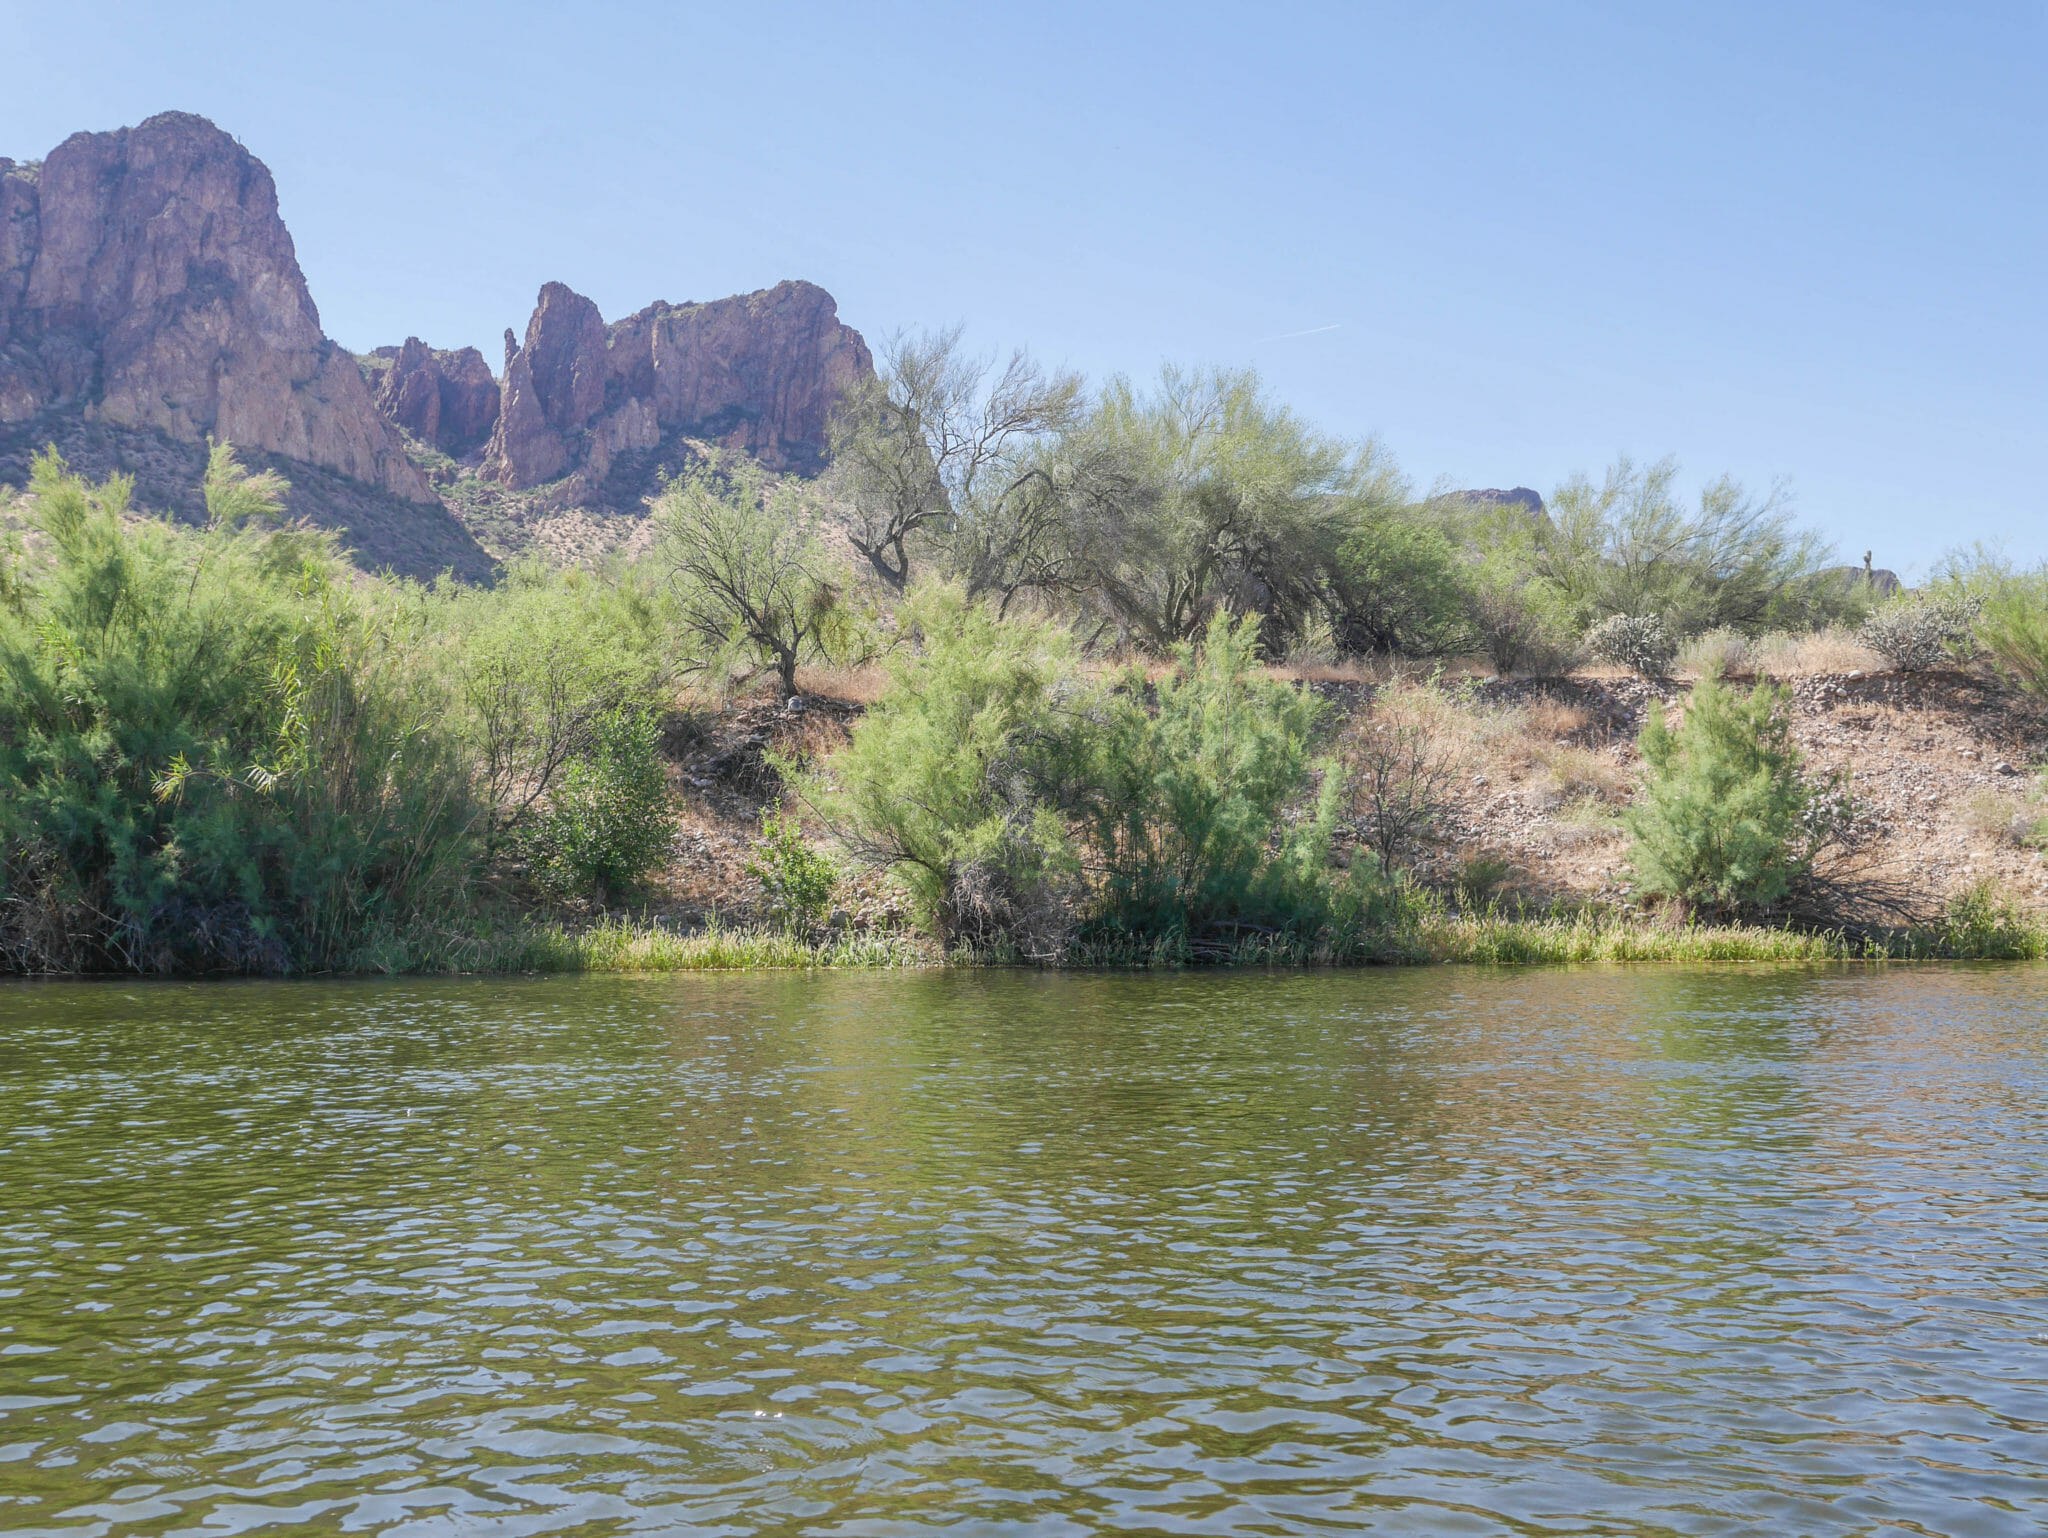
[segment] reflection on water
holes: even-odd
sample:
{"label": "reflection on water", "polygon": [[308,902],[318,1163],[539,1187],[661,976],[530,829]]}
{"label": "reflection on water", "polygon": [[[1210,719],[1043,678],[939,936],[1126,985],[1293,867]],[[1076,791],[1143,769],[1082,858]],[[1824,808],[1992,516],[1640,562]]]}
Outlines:
{"label": "reflection on water", "polygon": [[2048,971],[1994,970],[1418,972],[1152,979],[958,975],[242,986],[19,986],[0,990],[0,1532],[781,1533],[2035,1533],[2048,1526],[2044,1027]]}

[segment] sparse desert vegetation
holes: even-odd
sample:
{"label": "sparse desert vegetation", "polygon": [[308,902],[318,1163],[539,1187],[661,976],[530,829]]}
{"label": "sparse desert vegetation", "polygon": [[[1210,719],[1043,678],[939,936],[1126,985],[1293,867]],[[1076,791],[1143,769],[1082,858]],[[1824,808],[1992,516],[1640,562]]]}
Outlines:
{"label": "sparse desert vegetation", "polygon": [[519,558],[490,586],[365,576],[283,511],[289,487],[216,445],[205,481],[206,527],[171,526],[46,454],[14,504],[0,596],[0,945],[11,970],[263,971],[976,961],[1076,964],[2024,951],[2041,931],[2040,680],[2048,676],[2048,581],[1984,560],[1955,562],[1923,591],[1886,597],[1800,532],[1784,504],[1721,480],[1682,505],[1671,464],[1628,464],[1563,487],[1550,507],[1413,492],[1382,449],[1313,432],[1244,373],[1180,371],[1091,391],[1018,355],[997,369],[945,334],[902,343],[835,419],[836,465],[813,480],[710,451],[598,559]]}

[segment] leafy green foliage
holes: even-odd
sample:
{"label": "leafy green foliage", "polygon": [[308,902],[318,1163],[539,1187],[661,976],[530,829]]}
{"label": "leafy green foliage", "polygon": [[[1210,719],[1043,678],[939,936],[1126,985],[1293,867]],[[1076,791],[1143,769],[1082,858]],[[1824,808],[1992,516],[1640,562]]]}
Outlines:
{"label": "leafy green foliage", "polygon": [[1323,709],[1314,695],[1266,676],[1258,660],[1258,620],[1214,617],[1200,645],[1184,643],[1175,649],[1173,671],[1157,683],[1155,708],[1145,709],[1143,675],[1129,675],[1094,742],[1093,779],[1079,803],[1091,867],[1099,874],[1098,920],[1109,927],[1146,934],[1192,933],[1220,923],[1286,927],[1322,921],[1329,848],[1343,804],[1343,771],[1334,761],[1320,765],[1322,792],[1308,816],[1283,828],[1282,811],[1302,792],[1309,774],[1312,738]]}
{"label": "leafy green foliage", "polygon": [[2030,695],[2048,694],[2048,568],[2024,573],[2001,573],[1988,586],[1973,638],[1990,657],[1998,672],[2009,682]]}
{"label": "leafy green foliage", "polygon": [[[1369,513],[1403,499],[1398,477],[1374,445],[1356,446],[1319,434],[1270,399],[1252,372],[1168,370],[1148,395],[1123,379],[1112,380],[1082,431],[1103,456],[1124,467],[1123,491],[1089,502],[1076,521],[1078,585],[1112,616],[1120,630],[1157,653],[1200,636],[1217,611],[1263,614],[1266,641],[1283,648],[1327,597],[1326,587],[1343,548]],[[1358,550],[1361,599],[1374,550],[1370,542]],[[1416,559],[1414,553],[1389,549],[1379,552],[1390,564]]]}
{"label": "leafy green foliage", "polygon": [[1978,960],[2037,960],[2048,954],[2048,935],[2012,898],[1985,880],[1951,896],[1930,936],[1932,947],[1941,955]]}
{"label": "leafy green foliage", "polygon": [[1726,476],[1708,485],[1691,511],[1676,496],[1677,465],[1670,459],[1642,468],[1625,458],[1616,462],[1599,486],[1580,476],[1556,491],[1549,507],[1551,526],[1528,547],[1529,572],[1555,606],[1582,632],[1610,614],[1657,616],[1676,637],[1726,625],[1746,632],[1823,623],[1861,605],[1858,586],[1837,580],[1823,565],[1826,552],[1816,537],[1795,530],[1781,492],[1755,498]]}
{"label": "leafy green foliage", "polygon": [[1086,740],[1097,716],[1071,637],[1062,627],[1030,618],[1003,622],[955,588],[934,585],[914,592],[900,619],[918,645],[889,659],[889,686],[855,729],[849,745],[818,770],[786,773],[855,859],[891,870],[904,882],[924,921],[948,942],[1014,946],[1025,956],[1051,960],[1064,951],[1072,918],[1068,902],[1079,865],[1057,807],[1067,804],[1087,760]]}
{"label": "leafy green foliage", "polygon": [[799,930],[813,929],[828,916],[839,875],[832,860],[809,844],[796,817],[764,810],[760,838],[755,841],[744,870],[760,884],[764,912],[771,923]]}
{"label": "leafy green foliage", "polygon": [[513,563],[495,589],[479,589],[448,583],[407,590],[419,645],[448,678],[455,708],[449,723],[475,765],[495,840],[521,827],[550,793],[566,764],[592,747],[600,724],[620,711],[649,714],[661,708],[674,671],[654,595],[630,572],[607,578],[575,570],[559,571],[531,559]]}
{"label": "leafy green foliage", "polygon": [[[0,947],[13,970],[300,970],[342,966],[371,932],[460,902],[476,845],[466,772],[440,726],[443,696],[415,666],[394,615],[354,589],[325,540],[299,529],[263,530],[255,517],[234,517],[199,535],[127,517],[128,482],[87,486],[51,451],[36,462],[29,492],[48,555],[0,613]],[[269,502],[275,488],[230,485],[232,455],[216,449],[211,487],[233,507]]]}
{"label": "leafy green foliage", "polygon": [[596,721],[590,745],[565,763],[548,798],[518,838],[535,884],[552,896],[616,898],[634,888],[660,859],[668,844],[673,820],[668,776],[660,757],[658,725],[649,713],[619,709]]}
{"label": "leafy green foliage", "polygon": [[721,678],[737,666],[749,677],[774,669],[786,695],[796,692],[796,668],[809,662],[835,660],[846,651],[858,626],[843,599],[838,575],[827,560],[802,493],[787,480],[770,489],[760,467],[750,464],[697,470],[671,483],[653,509],[664,538],[663,560],[680,625],[702,649]]}
{"label": "leafy green foliage", "polygon": [[1810,863],[1809,810],[1815,795],[1803,778],[1784,695],[1768,683],[1748,693],[1711,678],[1695,687],[1681,726],[1674,732],[1661,709],[1653,709],[1639,739],[1648,772],[1639,800],[1623,816],[1633,840],[1628,856],[1644,891],[1720,912],[1764,909],[1784,898]]}
{"label": "leafy green foliage", "polygon": [[[1135,670],[1107,688],[1084,677],[1069,633],[1039,620],[1001,622],[955,589],[925,589],[908,610],[919,649],[891,660],[891,686],[855,729],[848,747],[797,784],[855,858],[895,870],[942,939],[1026,958],[1059,960],[1077,943],[1089,953],[1166,945],[1177,952],[1255,933],[1313,934],[1358,911],[1370,894],[1331,870],[1330,847],[1345,805],[1342,768],[1311,759],[1320,706],[1312,696],[1266,676],[1258,661],[1257,619],[1214,618],[1201,644],[1181,644],[1172,671],[1155,685]],[[1369,860],[1358,871],[1367,887],[1381,879]]]}
{"label": "leafy green foliage", "polygon": [[271,527],[283,521],[289,483],[275,471],[248,473],[229,442],[209,439],[209,459],[201,486],[210,526],[219,529],[236,529],[244,526]]}
{"label": "leafy green foliage", "polygon": [[1402,509],[1367,505],[1358,509],[1356,525],[1339,546],[1330,565],[1328,587],[1331,622],[1341,648],[1355,656],[1374,653],[1418,657],[1442,656],[1468,648],[1477,638],[1470,614],[1469,571],[1443,529]]}

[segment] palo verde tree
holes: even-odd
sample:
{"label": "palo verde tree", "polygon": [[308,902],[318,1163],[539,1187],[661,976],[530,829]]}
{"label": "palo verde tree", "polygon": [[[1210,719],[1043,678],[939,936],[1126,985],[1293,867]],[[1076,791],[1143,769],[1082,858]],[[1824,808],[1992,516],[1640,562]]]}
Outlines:
{"label": "palo verde tree", "polygon": [[1019,493],[1040,483],[1032,452],[1072,425],[1082,389],[1078,375],[1047,371],[1021,350],[1001,366],[964,351],[958,326],[942,331],[897,338],[886,347],[880,373],[850,390],[835,416],[832,445],[839,487],[848,504],[847,540],[889,588],[901,593],[911,581],[913,560],[921,547],[945,543],[963,523],[985,521],[1001,526],[1033,514],[1009,504]]}
{"label": "palo verde tree", "polygon": [[1359,527],[1362,504],[1387,501],[1397,483],[1374,445],[1357,446],[1319,434],[1268,398],[1252,371],[1168,369],[1150,394],[1122,378],[1111,381],[1085,428],[1099,453],[1120,460],[1130,495],[1094,499],[1072,534],[1087,566],[1086,584],[1127,636],[1161,653],[1202,635],[1216,612],[1261,614],[1267,644],[1283,643],[1327,597],[1329,577],[1346,542]]}
{"label": "palo verde tree", "polygon": [[759,466],[748,463],[697,469],[670,484],[655,504],[670,592],[680,626],[705,651],[706,663],[724,679],[738,669],[748,679],[772,668],[785,695],[795,694],[798,666],[840,657],[854,630],[853,618],[817,534],[815,517],[801,490],[787,480],[770,487]]}
{"label": "palo verde tree", "polygon": [[1625,457],[1616,461],[1598,485],[1579,475],[1557,490],[1549,506],[1550,526],[1530,549],[1530,573],[1579,633],[1611,615],[1656,616],[1676,638],[1723,626],[1751,633],[1778,625],[1826,621],[1854,599],[1850,587],[1825,575],[1826,548],[1817,535],[1795,529],[1784,490],[1778,487],[1759,498],[1725,475],[1705,487],[1689,510],[1676,493],[1677,464],[1669,458],[1643,468]]}

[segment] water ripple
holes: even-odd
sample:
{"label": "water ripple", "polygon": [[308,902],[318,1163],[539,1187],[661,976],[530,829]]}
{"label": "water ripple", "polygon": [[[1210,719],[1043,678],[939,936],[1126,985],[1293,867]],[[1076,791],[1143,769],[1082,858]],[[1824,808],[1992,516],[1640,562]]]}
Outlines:
{"label": "water ripple", "polygon": [[2034,1534],[2047,1526],[2048,1187],[2041,968],[1904,968],[1166,978],[844,977],[191,987],[16,986],[0,991],[0,1532],[25,1534],[1188,1533]]}

